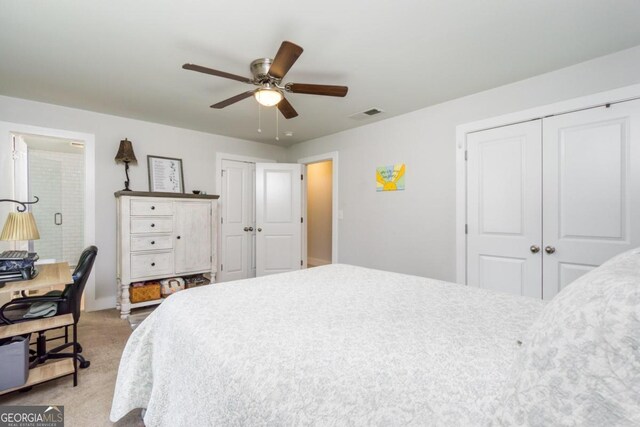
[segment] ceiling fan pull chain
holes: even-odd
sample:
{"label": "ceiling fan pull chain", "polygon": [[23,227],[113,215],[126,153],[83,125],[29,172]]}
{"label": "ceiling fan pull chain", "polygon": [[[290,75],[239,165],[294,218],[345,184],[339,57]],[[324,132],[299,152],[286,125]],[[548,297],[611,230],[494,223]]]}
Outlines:
{"label": "ceiling fan pull chain", "polygon": [[278,108],[275,108],[276,118],[276,138],[275,136],[276,141],[279,141],[279,115]]}
{"label": "ceiling fan pull chain", "polygon": [[258,133],[260,133],[262,132],[261,127],[261,105],[259,102],[258,105],[259,120],[258,127]]}

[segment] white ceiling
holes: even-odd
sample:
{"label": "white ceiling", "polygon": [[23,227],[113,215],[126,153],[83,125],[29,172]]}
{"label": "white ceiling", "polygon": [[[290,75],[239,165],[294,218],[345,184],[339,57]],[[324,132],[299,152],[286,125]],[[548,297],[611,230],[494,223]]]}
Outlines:
{"label": "white ceiling", "polygon": [[[636,0],[542,0],[520,1],[491,0],[321,1],[172,1],[168,0],[52,1],[25,0],[0,2],[0,94],[36,100],[285,146],[336,132],[540,74],[640,44],[640,2]],[[275,141],[275,109],[262,109],[262,134],[257,134],[258,106],[251,97],[223,110],[211,110],[209,105],[252,88],[241,83],[180,69],[183,63],[190,62],[249,77],[248,65],[255,57],[274,56],[282,40],[291,40],[306,49],[284,81],[346,85],[351,89],[345,99],[289,93],[288,98],[300,115],[296,119],[280,120],[281,141]],[[386,113],[363,121],[355,121],[347,116],[373,107],[380,107]],[[294,131],[294,137],[284,137],[284,131]]]}

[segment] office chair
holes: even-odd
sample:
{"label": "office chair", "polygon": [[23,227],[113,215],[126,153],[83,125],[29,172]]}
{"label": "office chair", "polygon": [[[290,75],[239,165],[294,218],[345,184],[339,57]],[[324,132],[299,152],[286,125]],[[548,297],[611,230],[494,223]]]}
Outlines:
{"label": "office chair", "polygon": [[[65,327],[65,343],[51,350],[46,351],[46,337],[44,332],[38,332],[37,349],[32,355],[31,368],[50,359],[56,359],[74,357],[74,353],[60,353],[65,349],[72,346],[76,346],[76,353],[82,353],[82,347],[77,341],[76,329],[80,316],[81,301],[85,286],[94,264],[98,250],[96,246],[88,246],[82,253],[72,275],[74,282],[67,285],[63,291],[52,291],[43,296],[16,298],[3,305],[0,309],[0,322],[7,324],[29,321],[37,318],[23,318],[31,305],[38,302],[55,302],[57,306],[57,315],[67,314],[71,313],[74,320],[74,342],[68,342],[68,326]],[[90,366],[90,362],[84,359],[83,355],[77,354],[75,356],[79,363],[79,367],[83,369]]]}

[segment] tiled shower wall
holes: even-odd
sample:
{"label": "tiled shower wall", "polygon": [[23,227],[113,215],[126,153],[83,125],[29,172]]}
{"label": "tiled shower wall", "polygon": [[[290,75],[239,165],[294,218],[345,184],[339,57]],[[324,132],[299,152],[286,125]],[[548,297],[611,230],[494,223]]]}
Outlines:
{"label": "tiled shower wall", "polygon": [[[83,248],[84,242],[84,153],[68,153],[29,149],[29,192],[31,196],[39,196],[40,202],[31,207],[41,236],[40,240],[34,241],[34,250],[39,253],[41,259],[54,259],[58,261],[68,261],[71,265],[75,265]],[[61,213],[62,225],[55,225],[55,213]]]}

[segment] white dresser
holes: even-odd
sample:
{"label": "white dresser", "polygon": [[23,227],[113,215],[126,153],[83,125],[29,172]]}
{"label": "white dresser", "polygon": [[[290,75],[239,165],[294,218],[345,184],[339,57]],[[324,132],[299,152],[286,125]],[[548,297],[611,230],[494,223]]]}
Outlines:
{"label": "white dresser", "polygon": [[118,293],[117,306],[120,310],[122,319],[128,317],[132,309],[161,303],[163,299],[143,302],[134,304],[130,302],[129,291],[131,283],[149,280],[204,273],[213,283],[216,271],[217,196],[125,191],[115,192],[117,203],[117,279]]}

